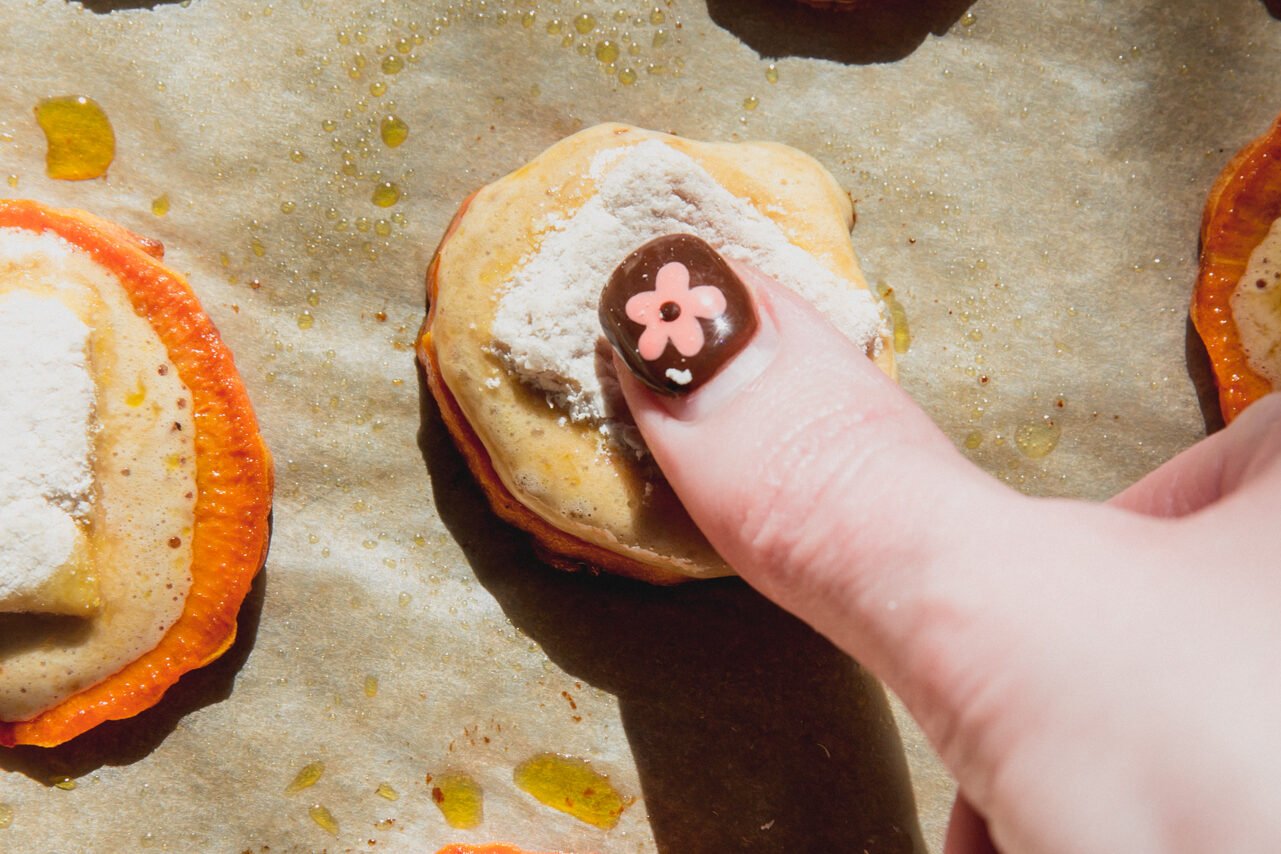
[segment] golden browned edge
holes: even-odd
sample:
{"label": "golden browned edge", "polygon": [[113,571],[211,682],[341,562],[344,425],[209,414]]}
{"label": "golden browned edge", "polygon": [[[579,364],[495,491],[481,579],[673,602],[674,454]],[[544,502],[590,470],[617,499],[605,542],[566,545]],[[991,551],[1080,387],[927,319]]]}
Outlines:
{"label": "golden browned edge", "polygon": [[[478,190],[465,199],[451,221],[434,254],[426,275],[428,310],[420,331],[416,349],[429,389],[437,403],[443,421],[494,511],[501,519],[529,533],[540,558],[557,568],[566,571],[606,572],[657,585],[672,585],[693,581],[696,577],[642,561],[583,540],[558,528],[525,506],[502,482],[481,439],[470,425],[444,379],[432,338],[431,329],[436,310],[437,274],[444,248],[461,223]],[[880,351],[872,359],[892,379],[897,375],[890,335],[882,336]]]}
{"label": "golden browned edge", "polygon": [[431,336],[431,326],[436,310],[437,272],[443,247],[460,223],[475,193],[463,202],[451,222],[428,268],[426,279],[429,306],[417,343],[417,355],[424,369],[428,387],[437,403],[442,419],[495,513],[506,522],[530,534],[541,559],[559,569],[569,571],[607,572],[658,585],[672,585],[692,580],[692,577],[643,562],[593,544],[560,530],[522,504],[501,481],[480,438],[470,426],[443,378]]}

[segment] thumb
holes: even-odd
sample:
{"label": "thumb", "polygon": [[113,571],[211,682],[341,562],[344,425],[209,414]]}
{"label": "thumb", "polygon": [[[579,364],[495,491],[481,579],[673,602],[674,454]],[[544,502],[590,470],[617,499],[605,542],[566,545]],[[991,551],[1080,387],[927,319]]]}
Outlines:
{"label": "thumb", "polygon": [[[756,270],[734,267],[754,303],[759,326],[748,342],[709,380],[682,399],[655,394],[628,372],[637,360],[606,322],[607,335],[616,348],[620,383],[637,424],[655,458],[690,514],[720,554],[750,583],[824,633],[879,674],[913,706],[922,678],[938,663],[926,664],[930,637],[947,624],[936,581],[945,562],[949,588],[986,574],[1001,527],[1017,525],[1015,509],[1027,501],[970,465],[924,413],[855,346],[806,303]],[[927,706],[943,699],[917,696]]]}

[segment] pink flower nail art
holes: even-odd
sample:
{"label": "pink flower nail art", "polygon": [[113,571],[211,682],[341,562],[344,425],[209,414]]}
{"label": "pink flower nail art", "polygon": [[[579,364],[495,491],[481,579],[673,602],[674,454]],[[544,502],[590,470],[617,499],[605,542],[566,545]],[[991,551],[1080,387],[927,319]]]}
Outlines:
{"label": "pink flower nail art", "polygon": [[635,294],[626,302],[625,311],[628,318],[645,326],[636,347],[643,359],[651,361],[660,358],[670,340],[681,355],[688,358],[697,355],[704,345],[705,336],[698,318],[713,319],[725,312],[727,305],[723,292],[715,286],[707,285],[690,288],[690,272],[684,263],[672,261],[665,264],[655,276],[655,290]]}

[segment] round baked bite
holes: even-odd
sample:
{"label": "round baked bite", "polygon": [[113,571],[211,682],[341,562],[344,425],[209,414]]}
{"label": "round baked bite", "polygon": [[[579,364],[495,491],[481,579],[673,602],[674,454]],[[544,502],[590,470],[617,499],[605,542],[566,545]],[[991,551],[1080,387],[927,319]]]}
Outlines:
{"label": "round baked bite", "polygon": [[1281,387],[1281,116],[1264,134],[1247,144],[1226,166],[1209,193],[1201,227],[1200,267],[1191,307],[1191,317],[1211,359],[1225,422],[1230,422],[1253,401]]}
{"label": "round baked bite", "polygon": [[272,484],[270,459],[230,354],[184,280],[161,263],[162,246],[81,211],[55,210],[31,201],[0,201],[0,397],[8,443],[15,433],[32,440],[0,449],[0,623],[0,744],[59,745],[104,721],[130,717],[153,705],[180,676],[219,657],[235,641],[237,612],[266,553]]}
{"label": "round baked bite", "polygon": [[613,269],[632,251],[655,237],[673,233],[694,233],[728,259],[751,263],[809,298],[892,375],[892,349],[876,302],[868,291],[849,239],[854,214],[849,197],[816,161],[796,150],[773,143],[703,143],[617,124],[596,126],[563,140],[527,165],[470,196],[452,222],[428,270],[429,309],[417,349],[443,419],[498,515],[529,532],[546,560],[563,569],[602,570],[659,584],[733,573],[698,530],[648,456],[618,394],[611,359],[598,322],[597,300]]}

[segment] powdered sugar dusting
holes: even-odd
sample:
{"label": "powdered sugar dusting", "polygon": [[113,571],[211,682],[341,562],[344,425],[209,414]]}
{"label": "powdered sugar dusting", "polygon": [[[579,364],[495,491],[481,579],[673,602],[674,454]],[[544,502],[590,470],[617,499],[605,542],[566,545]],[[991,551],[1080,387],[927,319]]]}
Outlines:
{"label": "powdered sugar dusting", "polygon": [[550,403],[566,411],[574,421],[606,421],[613,412],[609,361],[596,310],[601,291],[616,266],[632,251],[652,239],[668,234],[693,233],[727,258],[751,264],[808,299],[855,343],[875,348],[884,323],[873,296],[834,275],[810,254],[791,243],[776,224],[745,200],[735,197],[690,157],[655,139],[630,146],[605,150],[593,159],[588,174],[597,181],[597,193],[571,216],[549,220],[538,251],[523,259],[499,304],[492,326],[493,349],[523,381],[546,392]]}

